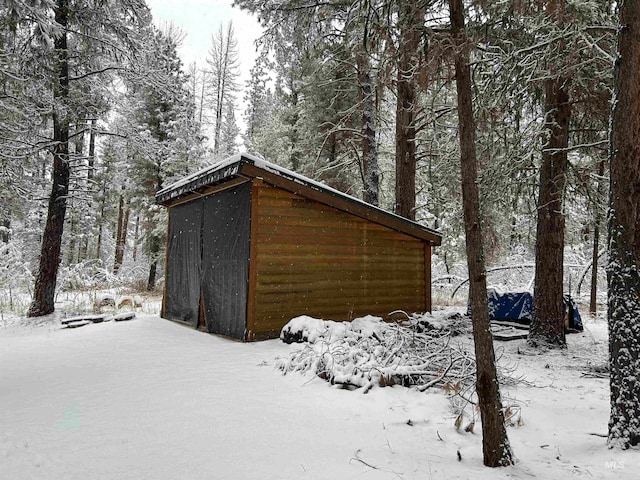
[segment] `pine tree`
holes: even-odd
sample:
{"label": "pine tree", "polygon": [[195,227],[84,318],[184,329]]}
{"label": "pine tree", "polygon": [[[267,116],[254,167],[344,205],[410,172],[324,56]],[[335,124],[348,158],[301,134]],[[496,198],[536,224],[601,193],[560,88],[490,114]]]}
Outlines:
{"label": "pine tree", "polygon": [[[536,262],[532,318],[528,341],[531,346],[566,346],[564,318],[563,314],[565,217],[563,211],[563,198],[568,168],[569,125],[571,113],[568,80],[564,75],[553,72],[544,82],[545,144],[543,148],[538,201],[538,209],[536,243]],[[565,21],[565,9],[564,0],[549,0],[546,5],[549,16],[561,27]],[[560,41],[559,47],[564,48],[564,42]]]}
{"label": "pine tree", "polygon": [[[49,146],[53,162],[52,175],[52,186],[49,197],[47,219],[45,224],[33,301],[27,313],[31,317],[53,312],[58,267],[60,263],[64,224],[70,187],[72,152],[70,148],[71,126],[81,124],[82,114],[79,109],[79,99],[96,84],[99,79],[123,68],[128,61],[121,53],[125,50],[134,48],[139,30],[150,21],[148,10],[141,0],[121,0],[109,5],[86,1],[72,3],[67,0],[57,0],[53,2],[35,3],[12,0],[9,4],[9,16],[16,32],[15,40],[21,42],[23,52],[40,72],[40,76],[36,77],[43,91],[49,91],[51,96],[27,97],[27,103],[38,105],[49,101],[51,125]],[[19,32],[36,30],[39,42],[34,42],[26,35],[20,37]]]}
{"label": "pine tree", "polygon": [[375,101],[375,81],[369,53],[366,48],[366,41],[363,41],[363,45],[357,46],[356,61],[358,85],[362,107],[361,119],[361,143],[362,159],[363,197],[364,201],[373,205],[379,205],[379,178],[377,132],[377,123]]}
{"label": "pine tree", "polygon": [[258,153],[263,151],[263,147],[259,141],[262,132],[267,130],[274,116],[274,102],[273,93],[268,85],[269,77],[269,63],[267,53],[263,48],[250,71],[250,78],[246,81],[244,100],[246,107],[243,116],[246,125],[246,129],[243,137],[244,143],[248,151]]}
{"label": "pine tree", "polygon": [[281,145],[277,160],[291,168],[319,178],[347,191],[353,189],[373,204],[378,202],[380,170],[378,164],[379,129],[378,125],[380,53],[384,44],[379,38],[379,20],[385,15],[379,2],[358,3],[352,6],[339,3],[313,4],[292,0],[278,6],[252,0],[240,0],[236,3],[242,8],[259,13],[268,31],[265,41],[275,56],[276,81],[275,94],[277,138]]}
{"label": "pine tree", "polygon": [[399,33],[396,90],[396,164],[395,213],[410,219],[415,219],[416,201],[416,166],[417,162],[416,123],[419,108],[418,101],[417,80],[419,68],[419,57],[425,13],[424,3],[401,0],[398,4],[398,15],[397,26]]}
{"label": "pine tree", "polygon": [[238,144],[238,140],[240,136],[240,130],[237,124],[235,114],[235,99],[230,97],[225,107],[224,120],[221,131],[220,138],[220,146],[219,153],[226,158],[239,152]]}
{"label": "pine tree", "polygon": [[54,103],[53,120],[53,184],[49,199],[48,214],[43,237],[39,268],[34,289],[34,297],[26,316],[39,316],[54,312],[54,299],[58,268],[60,261],[60,255],[70,176],[69,163],[69,118],[65,108],[69,101],[69,53],[67,49],[68,5],[66,0],[58,0],[54,9],[54,20],[57,26],[61,31],[54,40],[55,62],[54,70],[56,78],[53,83],[53,99]]}
{"label": "pine tree", "polygon": [[534,287],[532,319],[528,342],[534,346],[566,346],[563,295],[565,217],[563,211],[563,197],[568,167],[567,151],[569,139],[570,103],[564,78],[552,78],[545,81],[545,126],[548,131],[548,139],[544,148],[540,176],[540,186],[538,200],[538,219],[536,241],[536,274]]}
{"label": "pine tree", "polygon": [[476,357],[476,388],[482,424],[484,465],[491,467],[506,466],[513,464],[513,457],[506,432],[496,368],[492,334],[489,326],[485,263],[483,248],[482,219],[480,213],[480,200],[477,182],[477,166],[475,148],[475,128],[472,101],[472,91],[469,46],[465,35],[463,0],[449,0],[450,16],[456,51],[455,60],[455,74],[458,102],[459,133],[461,158],[460,166],[461,170],[467,257],[470,282],[470,299],[472,310],[473,333]]}
{"label": "pine tree", "polygon": [[107,257],[107,227],[116,222],[117,213],[114,207],[122,190],[123,183],[122,174],[127,171],[126,158],[127,147],[125,139],[114,136],[109,136],[105,139],[102,149],[102,153],[95,163],[94,180],[95,187],[92,200],[95,210],[95,226],[91,236],[95,239],[95,244],[90,249],[90,257],[98,261],[98,265],[105,265]]}
{"label": "pine tree", "polygon": [[146,61],[143,69],[148,74],[132,77],[128,86],[127,99],[121,107],[121,113],[128,128],[126,133],[133,188],[131,194],[141,218],[143,247],[149,258],[148,290],[154,290],[159,273],[157,268],[163,257],[162,252],[166,230],[166,211],[155,204],[155,193],[165,185],[200,168],[204,159],[203,140],[196,117],[195,101],[188,87],[188,81],[181,69],[181,62],[177,53],[178,38],[171,32],[156,31],[148,41],[146,48]]}
{"label": "pine tree", "polygon": [[610,369],[610,413],[608,442],[610,447],[626,449],[640,444],[640,380],[638,373],[640,369],[640,243],[638,235],[640,231],[639,217],[640,205],[640,166],[639,162],[640,142],[640,127],[638,123],[640,112],[640,3],[626,0],[620,3],[618,37],[618,54],[615,66],[615,89],[612,113],[612,123],[610,143],[610,197],[608,223],[609,261],[607,266]]}

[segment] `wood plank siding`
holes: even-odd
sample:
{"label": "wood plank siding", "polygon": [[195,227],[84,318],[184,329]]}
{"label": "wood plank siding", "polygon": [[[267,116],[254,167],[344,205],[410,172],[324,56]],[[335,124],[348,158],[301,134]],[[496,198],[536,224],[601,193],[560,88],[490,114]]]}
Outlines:
{"label": "wood plank siding", "polygon": [[437,231],[364,202],[313,180],[249,154],[239,154],[192,174],[157,192],[155,201],[169,208],[169,219],[163,317],[189,323],[195,327],[247,341],[278,337],[282,327],[293,317],[305,314],[325,319],[348,320],[370,314],[389,319],[390,312],[402,310],[408,313],[429,311],[431,307],[431,248],[441,244],[441,234]]}
{"label": "wood plank siding", "polygon": [[348,320],[368,314],[385,317],[393,310],[401,309],[409,313],[427,311],[430,307],[430,261],[431,247],[419,239],[315,201],[256,180],[252,192],[251,258],[247,331],[247,340],[277,336],[283,325],[293,317],[304,314],[335,320]]}

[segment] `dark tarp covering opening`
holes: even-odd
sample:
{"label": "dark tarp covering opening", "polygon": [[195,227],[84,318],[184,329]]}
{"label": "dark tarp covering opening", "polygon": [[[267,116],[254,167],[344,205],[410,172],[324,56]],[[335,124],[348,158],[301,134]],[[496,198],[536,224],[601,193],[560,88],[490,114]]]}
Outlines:
{"label": "dark tarp covering opening", "polygon": [[248,275],[250,251],[250,205],[251,183],[249,182],[216,193],[204,199],[202,243],[203,249],[201,288],[204,302],[207,331],[243,339],[246,325],[246,309],[248,286]]}
{"label": "dark tarp covering opening", "polygon": [[531,320],[532,306],[533,302],[531,293],[527,292],[497,292],[495,289],[487,288],[489,317],[491,319],[516,321],[529,324]]}
{"label": "dark tarp covering opening", "polygon": [[168,319],[189,322],[196,328],[198,322],[201,269],[201,229],[203,204],[202,200],[197,200],[176,206],[169,209],[169,218],[168,249],[166,279],[166,296],[164,304],[165,308],[163,316]]}
{"label": "dark tarp covering opening", "polygon": [[[533,305],[533,295],[529,292],[499,292],[492,288],[487,288],[488,302],[488,311],[490,320],[507,320],[530,325]],[[583,331],[583,326],[577,305],[573,299],[568,294],[563,295],[564,311],[567,321],[567,328],[570,330]],[[470,316],[471,308],[469,304],[467,312]]]}

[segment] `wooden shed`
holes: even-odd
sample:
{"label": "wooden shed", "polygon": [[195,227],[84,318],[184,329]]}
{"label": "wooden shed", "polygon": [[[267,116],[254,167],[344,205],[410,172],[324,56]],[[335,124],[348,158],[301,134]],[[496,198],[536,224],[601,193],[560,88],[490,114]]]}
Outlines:
{"label": "wooden shed", "polygon": [[440,245],[441,235],[436,231],[385,211],[312,180],[247,154],[241,154],[189,176],[157,193],[156,202],[169,208],[165,287],[162,312],[164,318],[188,323],[198,328],[248,341],[277,337],[282,327],[293,317],[304,314],[324,319],[349,320],[368,314],[386,317],[391,311],[422,312],[431,310],[431,250],[433,245]]}

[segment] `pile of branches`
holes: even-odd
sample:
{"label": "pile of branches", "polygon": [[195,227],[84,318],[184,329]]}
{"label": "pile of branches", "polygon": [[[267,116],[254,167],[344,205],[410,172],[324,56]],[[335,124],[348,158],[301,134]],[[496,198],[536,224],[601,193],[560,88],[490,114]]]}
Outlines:
{"label": "pile of branches", "polygon": [[375,386],[403,385],[423,391],[432,387],[450,389],[460,392],[474,389],[476,365],[474,356],[458,342],[452,342],[452,332],[447,329],[427,329],[417,322],[387,323],[376,317],[367,317],[349,322],[331,322],[305,317],[296,317],[282,329],[281,340],[288,342],[304,342],[304,347],[291,353],[289,358],[277,360],[276,367],[285,372],[311,372],[333,384],[351,388],[363,388],[365,393]]}

